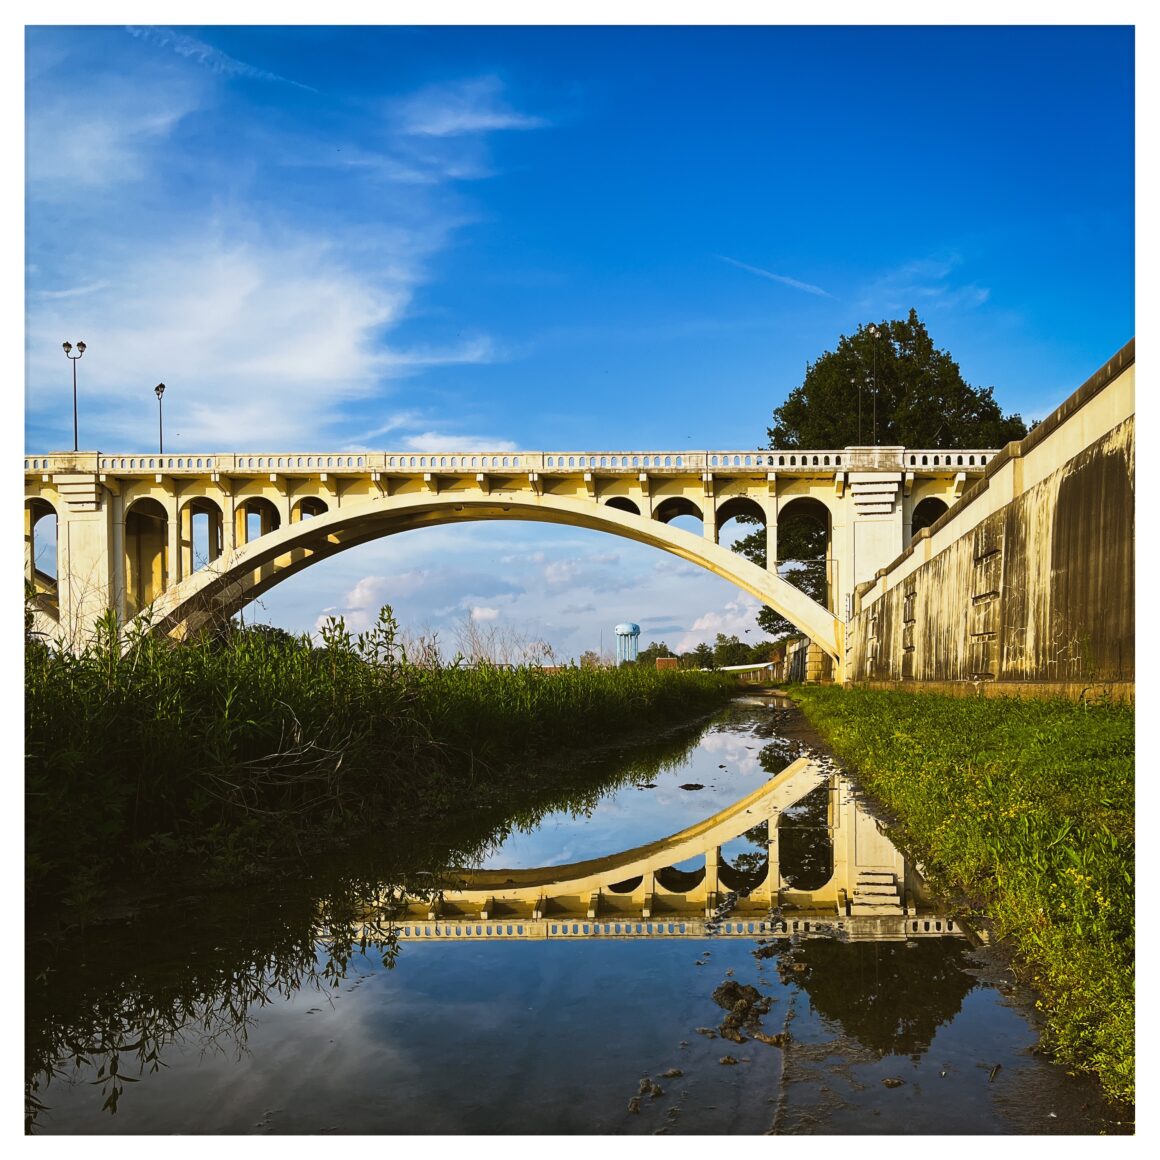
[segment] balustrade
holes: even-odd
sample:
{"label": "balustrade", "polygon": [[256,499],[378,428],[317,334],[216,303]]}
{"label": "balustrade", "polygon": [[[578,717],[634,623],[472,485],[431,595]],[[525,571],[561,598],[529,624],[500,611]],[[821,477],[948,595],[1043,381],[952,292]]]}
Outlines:
{"label": "balustrade", "polygon": [[580,451],[398,452],[254,454],[186,453],[172,455],[72,453],[25,456],[25,473],[175,474],[179,475],[272,473],[309,476],[320,473],[361,474],[384,472],[403,475],[411,473],[527,472],[570,473],[697,472],[743,473],[747,468],[767,472],[807,473],[855,470],[960,471],[981,473],[997,452],[989,449],[947,450],[863,447],[825,450],[641,451]]}

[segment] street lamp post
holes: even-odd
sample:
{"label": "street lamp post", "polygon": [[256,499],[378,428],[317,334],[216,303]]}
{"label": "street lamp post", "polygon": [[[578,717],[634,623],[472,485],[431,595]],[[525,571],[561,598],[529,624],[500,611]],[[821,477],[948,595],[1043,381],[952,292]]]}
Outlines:
{"label": "street lamp post", "polygon": [[163,420],[162,399],[166,388],[164,383],[160,383],[154,388],[154,392],[157,398],[159,407],[159,454],[163,454]]}
{"label": "street lamp post", "polygon": [[76,363],[83,355],[86,349],[86,345],[82,340],[76,344],[76,355],[72,355],[73,345],[66,340],[62,345],[65,354],[72,364],[73,384],[74,448],[74,452],[79,451],[78,423],[77,414],[77,394]]}

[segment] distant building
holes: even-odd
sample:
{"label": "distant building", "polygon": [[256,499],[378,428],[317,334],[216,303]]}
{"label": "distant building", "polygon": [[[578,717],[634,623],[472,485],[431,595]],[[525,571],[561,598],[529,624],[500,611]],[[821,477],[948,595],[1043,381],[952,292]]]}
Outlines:
{"label": "distant building", "polygon": [[640,625],[630,622],[616,624],[614,629],[616,640],[616,663],[618,667],[627,661],[635,662],[638,655]]}
{"label": "distant building", "polygon": [[673,656],[665,657],[655,657],[655,667],[659,670],[675,670],[679,668],[679,659]]}

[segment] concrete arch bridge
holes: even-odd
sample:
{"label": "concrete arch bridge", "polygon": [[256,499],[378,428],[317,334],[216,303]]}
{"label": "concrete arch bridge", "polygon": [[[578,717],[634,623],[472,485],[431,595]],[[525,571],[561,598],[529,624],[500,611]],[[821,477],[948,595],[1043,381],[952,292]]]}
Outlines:
{"label": "concrete arch bridge", "polygon": [[[180,637],[207,623],[227,617],[279,583],[340,551],[402,531],[474,519],[530,520],[588,528],[650,545],[706,568],[778,611],[814,642],[840,678],[844,659],[844,624],[854,586],[898,556],[915,530],[930,523],[960,497],[969,479],[981,476],[994,451],[915,450],[897,447],[854,447],[827,451],[577,452],[111,455],[91,451],[25,457],[26,578],[36,589],[36,630],[65,647],[84,645],[100,616],[111,609],[125,626],[142,617],[152,630]],[[778,520],[805,511],[825,527],[827,593],[824,603],[815,602],[778,575]],[[769,568],[760,567],[719,544],[720,527],[739,515],[765,526]],[[700,534],[672,524],[682,515],[700,522]],[[40,549],[56,526],[55,559]]]}

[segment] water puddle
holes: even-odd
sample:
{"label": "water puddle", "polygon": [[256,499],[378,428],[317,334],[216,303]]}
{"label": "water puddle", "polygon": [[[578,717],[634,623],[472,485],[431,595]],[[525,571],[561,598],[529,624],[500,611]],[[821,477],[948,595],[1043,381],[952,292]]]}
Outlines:
{"label": "water puddle", "polygon": [[[332,883],[323,871],[275,890],[177,901],[159,913],[30,950],[26,1072],[36,1133],[470,1134],[1089,1133],[1119,1129],[1093,1089],[1034,1054],[1035,1034],[1001,967],[982,957],[886,836],[847,777],[804,747],[801,726],[787,707],[756,698],[736,703],[698,735],[616,756],[630,775],[600,797],[584,797],[503,831],[456,873],[426,871],[443,889],[401,895],[369,871]],[[411,884],[430,862],[399,853]]]}

